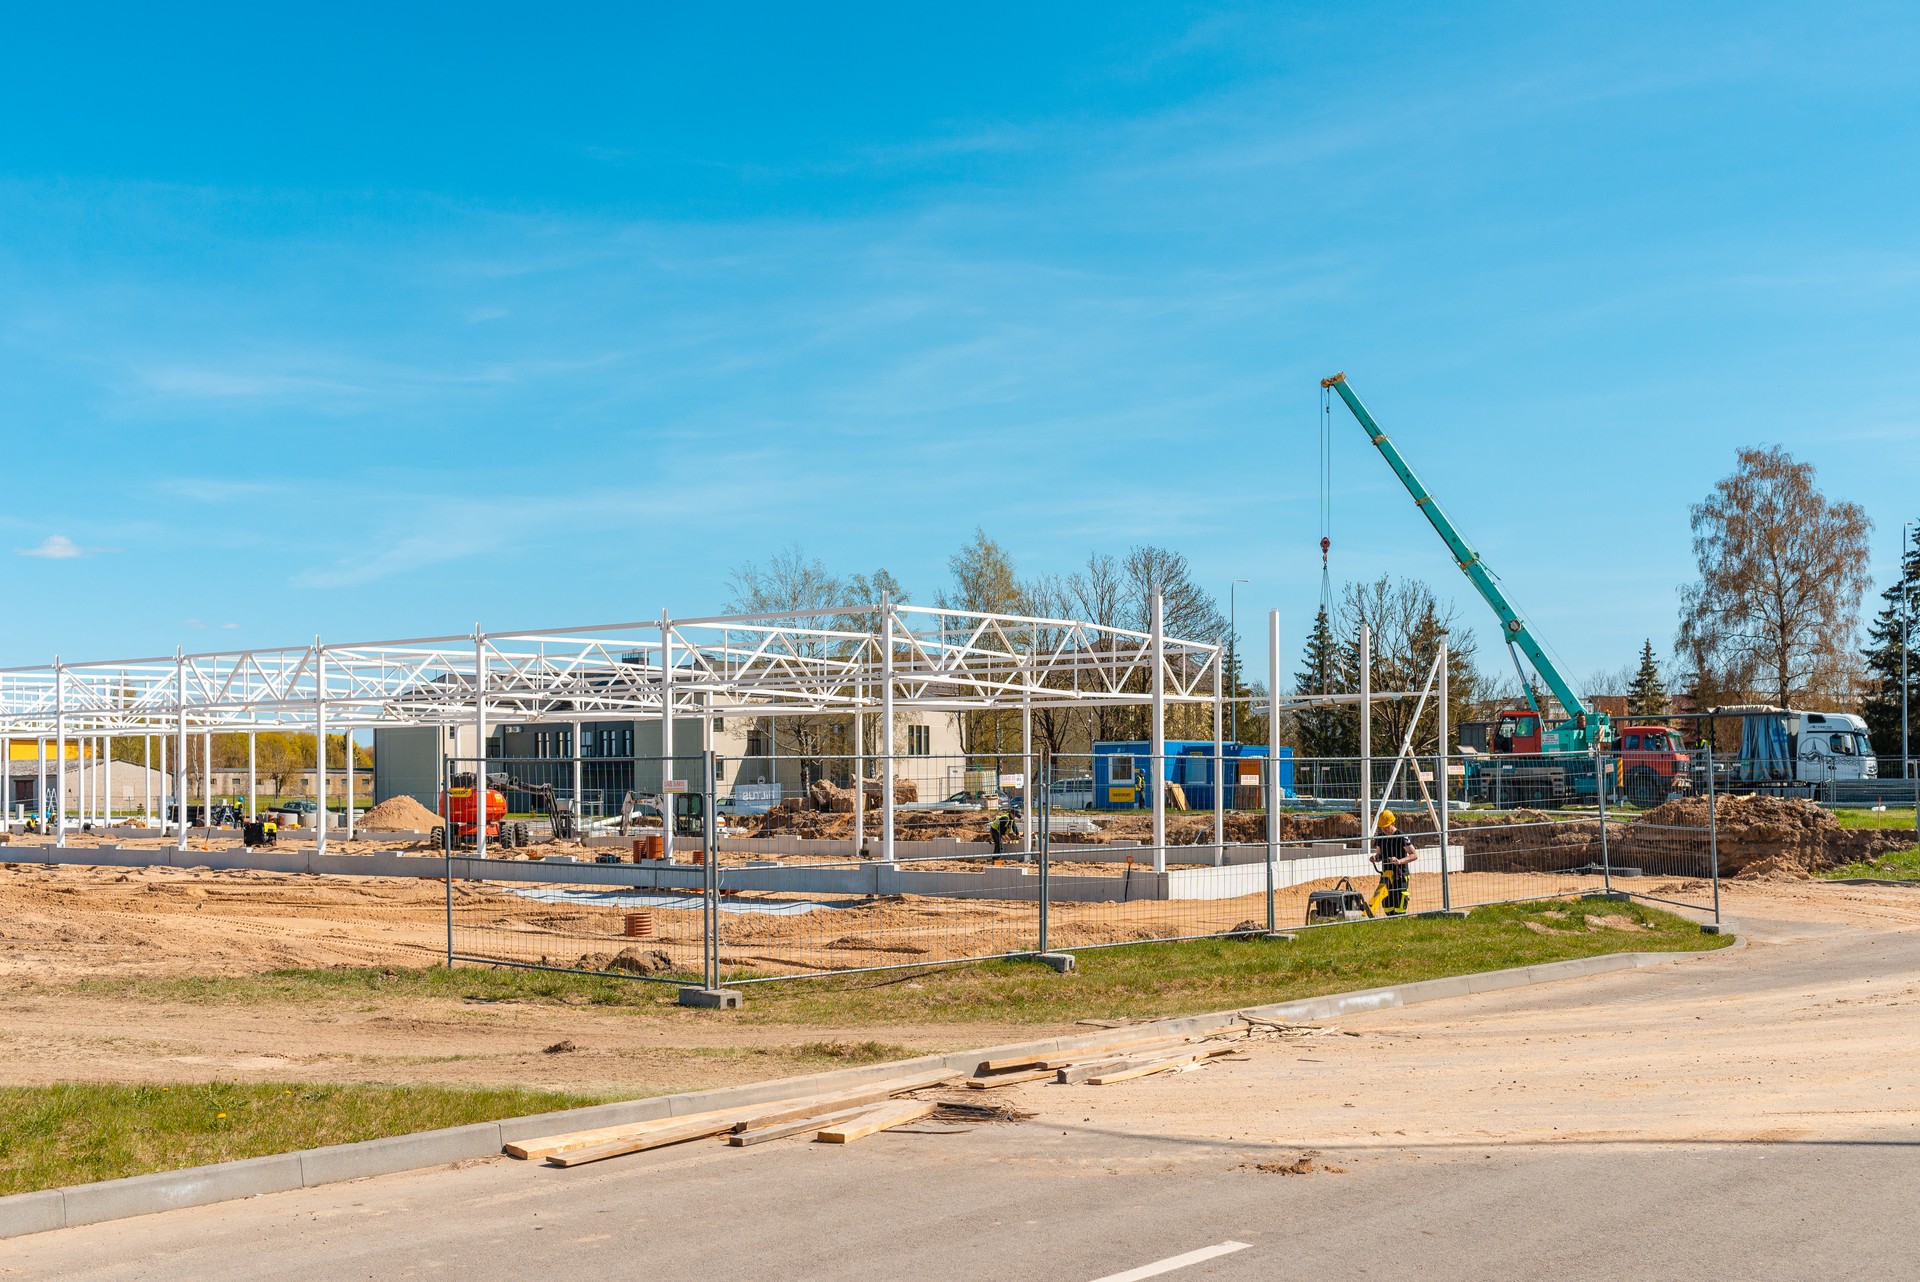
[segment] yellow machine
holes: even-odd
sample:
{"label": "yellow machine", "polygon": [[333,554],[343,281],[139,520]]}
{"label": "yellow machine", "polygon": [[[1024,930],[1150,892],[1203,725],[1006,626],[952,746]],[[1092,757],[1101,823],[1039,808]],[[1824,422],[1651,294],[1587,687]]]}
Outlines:
{"label": "yellow machine", "polygon": [[1412,861],[1411,850],[1396,832],[1397,818],[1392,811],[1383,809],[1378,816],[1378,841],[1385,845],[1385,854],[1377,848],[1374,860],[1380,871],[1380,879],[1370,894],[1363,897],[1347,878],[1341,878],[1333,889],[1309,892],[1304,923],[1363,919],[1406,914],[1409,910],[1409,866]]}

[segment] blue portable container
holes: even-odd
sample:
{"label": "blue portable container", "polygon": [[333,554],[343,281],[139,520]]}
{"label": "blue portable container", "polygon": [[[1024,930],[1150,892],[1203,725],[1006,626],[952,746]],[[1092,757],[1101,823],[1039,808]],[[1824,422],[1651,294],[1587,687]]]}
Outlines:
{"label": "blue portable container", "polygon": [[[1139,785],[1152,772],[1149,741],[1106,741],[1093,744],[1093,808],[1108,810],[1151,808],[1151,792]],[[1162,780],[1180,784],[1190,809],[1210,810],[1213,806],[1213,742],[1168,740],[1165,744],[1165,756],[1159,761]],[[1239,763],[1242,759],[1259,759],[1269,755],[1265,745],[1222,744],[1222,768],[1231,790],[1233,780],[1240,778]],[[1279,787],[1282,801],[1294,798],[1294,773],[1291,747],[1279,749]],[[1230,790],[1226,799],[1231,808],[1234,796]]]}

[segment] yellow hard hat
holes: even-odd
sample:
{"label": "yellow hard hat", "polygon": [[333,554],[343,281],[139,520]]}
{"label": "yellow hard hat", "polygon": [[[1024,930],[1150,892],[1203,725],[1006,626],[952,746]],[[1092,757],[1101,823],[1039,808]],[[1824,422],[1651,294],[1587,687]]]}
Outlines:
{"label": "yellow hard hat", "polygon": [[1379,827],[1390,828],[1396,825],[1397,819],[1396,815],[1389,809],[1382,808],[1377,817]]}

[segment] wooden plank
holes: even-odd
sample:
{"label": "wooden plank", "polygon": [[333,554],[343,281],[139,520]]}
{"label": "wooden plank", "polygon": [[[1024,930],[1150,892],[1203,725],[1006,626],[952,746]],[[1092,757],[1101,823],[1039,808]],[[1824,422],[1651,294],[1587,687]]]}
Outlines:
{"label": "wooden plank", "polygon": [[550,1165],[568,1168],[606,1159],[721,1134],[731,1129],[733,1118],[716,1112],[683,1119],[679,1125],[636,1134],[622,1139],[602,1144],[552,1153],[545,1158]]}
{"label": "wooden plank", "polygon": [[843,1144],[850,1143],[887,1129],[921,1119],[935,1111],[936,1105],[932,1102],[903,1101],[874,1108],[858,1117],[821,1130],[816,1138],[817,1142]]}
{"label": "wooden plank", "polygon": [[988,1090],[1052,1077],[1054,1070],[1048,1069],[1035,1069],[1022,1072],[1009,1073],[989,1078],[976,1078],[968,1079],[965,1084],[969,1089]]}
{"label": "wooden plank", "polygon": [[956,1071],[941,1069],[879,1081],[867,1086],[703,1113],[591,1129],[527,1139],[508,1144],[503,1149],[511,1156],[533,1160],[557,1153],[611,1143],[658,1130],[674,1128],[697,1118],[725,1116],[729,1129],[740,1130],[808,1117],[852,1105],[881,1102],[896,1094],[957,1081],[963,1075]]}
{"label": "wooden plank", "polygon": [[848,1106],[877,1103],[898,1094],[949,1084],[960,1080],[964,1075],[955,1070],[940,1069],[928,1071],[908,1077],[884,1080],[873,1085],[771,1102],[747,1121],[736,1123],[733,1129],[738,1132],[792,1120],[800,1120]]}
{"label": "wooden plank", "polygon": [[1118,1068],[1087,1078],[1087,1084],[1098,1085],[1112,1084],[1147,1076],[1230,1052],[1231,1047],[1220,1047],[1183,1055],[1146,1061],[1135,1061],[1129,1066]]}
{"label": "wooden plank", "polygon": [[736,1132],[727,1136],[728,1145],[735,1147],[743,1147],[818,1130],[835,1123],[853,1118],[870,1111],[873,1106],[870,1102],[829,1113],[819,1114],[803,1119]]}
{"label": "wooden plank", "polygon": [[1092,1077],[1111,1070],[1125,1067],[1134,1062],[1126,1059],[1105,1059],[1085,1063],[1061,1067],[1055,1071],[1055,1083],[1068,1085],[1084,1083]]}
{"label": "wooden plank", "polygon": [[751,1119],[753,1111],[745,1107],[687,1116],[664,1118],[540,1137],[509,1143],[503,1147],[508,1156],[532,1160],[550,1156],[556,1153],[585,1148],[678,1127],[696,1119],[725,1118],[725,1129],[730,1128],[738,1121]]}
{"label": "wooden plank", "polygon": [[1116,1050],[1080,1051],[1069,1053],[1057,1053],[1035,1061],[1034,1067],[1051,1070],[1087,1063],[1092,1060],[1109,1060],[1177,1053],[1201,1042],[1191,1039],[1179,1039],[1140,1044]]}
{"label": "wooden plank", "polygon": [[977,1068],[978,1073],[994,1073],[1024,1068],[1057,1067],[1070,1060],[1083,1060],[1093,1055],[1128,1054],[1158,1046],[1192,1042],[1215,1034],[1199,1034],[1181,1035],[1164,1034],[1153,1036],[1108,1040],[1072,1049],[1047,1052],[1038,1052],[984,1061]]}

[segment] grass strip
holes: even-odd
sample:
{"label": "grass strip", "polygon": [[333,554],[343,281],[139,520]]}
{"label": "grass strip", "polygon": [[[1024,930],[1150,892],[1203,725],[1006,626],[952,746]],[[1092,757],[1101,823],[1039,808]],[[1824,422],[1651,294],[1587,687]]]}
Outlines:
{"label": "grass strip", "polygon": [[1912,807],[1878,811],[1862,808],[1835,809],[1831,812],[1843,830],[1896,830],[1915,831],[1915,817]]}
{"label": "grass strip", "polygon": [[82,991],[155,1000],[268,1005],[391,997],[616,1006],[659,1020],[729,1020],[758,1025],[860,1029],[929,1022],[1058,1025],[1081,1019],[1177,1015],[1625,951],[1682,951],[1718,948],[1729,942],[1673,914],[1635,903],[1595,900],[1561,900],[1480,908],[1464,919],[1414,918],[1319,927],[1301,932],[1293,942],[1231,938],[1082,950],[1075,974],[1061,976],[1022,959],[954,967],[821,978],[750,986],[745,1009],[737,1012],[692,1012],[676,1007],[673,988],[620,978],[475,966],[280,970],[249,976],[92,979],[71,986]]}
{"label": "grass strip", "polygon": [[615,1097],[506,1088],[457,1089],[444,1087],[212,1082],[165,1085],[77,1084],[0,1088],[0,1195],[105,1180],[595,1104]]}
{"label": "grass strip", "polygon": [[1859,861],[1823,870],[1818,876],[1827,879],[1850,878],[1871,878],[1920,881],[1920,846],[1904,850],[1890,851],[1870,860]]}

